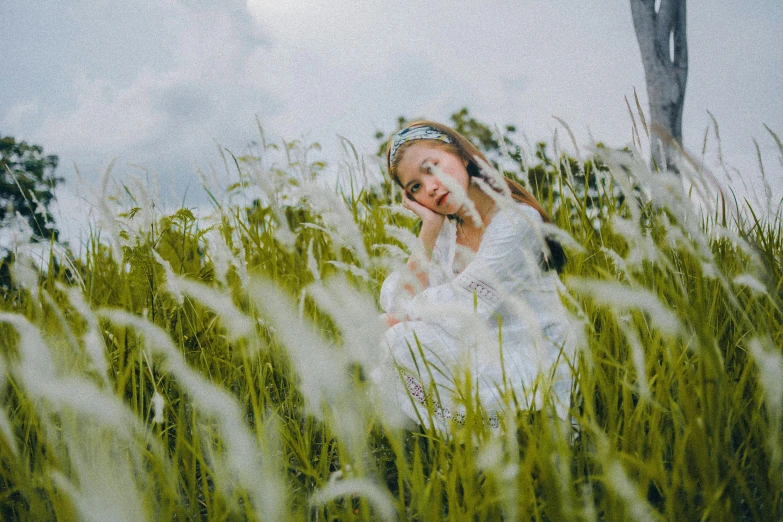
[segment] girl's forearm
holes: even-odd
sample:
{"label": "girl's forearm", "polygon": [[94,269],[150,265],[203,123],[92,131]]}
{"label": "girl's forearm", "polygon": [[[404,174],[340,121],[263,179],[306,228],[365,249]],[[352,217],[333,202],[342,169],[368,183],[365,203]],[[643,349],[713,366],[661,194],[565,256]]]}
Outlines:
{"label": "girl's forearm", "polygon": [[[428,281],[428,264],[435,246],[436,241],[445,220],[445,216],[437,216],[437,218],[423,221],[419,237],[422,247],[421,252],[414,252],[410,257],[408,263],[408,267],[411,272],[416,275],[421,289],[425,289],[429,286]],[[413,295],[417,293],[415,289],[410,285],[406,285],[405,289]]]}

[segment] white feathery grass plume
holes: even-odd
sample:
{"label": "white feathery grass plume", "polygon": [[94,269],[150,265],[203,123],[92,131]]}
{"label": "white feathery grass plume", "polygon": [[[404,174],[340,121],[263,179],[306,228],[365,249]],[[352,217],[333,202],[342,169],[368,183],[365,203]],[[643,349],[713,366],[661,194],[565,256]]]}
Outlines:
{"label": "white feathery grass plume", "polygon": [[569,310],[567,314],[567,337],[574,348],[574,363],[579,363],[578,356],[582,355],[584,363],[584,369],[590,377],[592,376],[595,368],[595,363],[588,341],[587,330],[592,324],[583,309],[580,302],[567,291],[561,291],[561,297],[575,312]]}
{"label": "white feathery grass plume", "polygon": [[340,330],[344,343],[344,348],[351,360],[357,361],[366,366],[373,364],[378,360],[381,340],[385,327],[379,319],[375,301],[368,294],[360,292],[351,286],[344,277],[334,277],[323,283],[309,285],[306,289],[322,311],[330,315]]}
{"label": "white feathery grass plume", "polygon": [[594,147],[592,152],[594,156],[608,167],[608,172],[614,181],[626,197],[627,207],[631,215],[632,222],[639,222],[641,215],[641,210],[639,204],[634,197],[635,191],[631,174],[632,168],[628,165],[629,161],[633,159],[628,154],[612,151],[604,147]]}
{"label": "white feathery grass plume", "polygon": [[681,176],[670,172],[659,172],[653,173],[646,169],[635,169],[634,173],[643,172],[639,179],[651,203],[657,208],[667,208],[680,222],[685,223],[688,219],[696,219],[692,202],[688,195]]}
{"label": "white feathery grass plume", "polygon": [[758,267],[763,267],[764,263],[761,259],[757,250],[751,246],[748,242],[737,233],[725,227],[715,227],[712,234],[715,239],[722,238],[728,239],[746,255],[748,256],[753,264]]}
{"label": "white feathery grass plume", "polygon": [[536,320],[536,315],[528,303],[517,296],[505,294],[504,301],[517,317],[521,318],[525,326],[529,341],[526,356],[531,366],[520,368],[511,368],[506,364],[506,371],[511,373],[519,372],[527,376],[530,383],[536,382],[534,389],[535,394],[523,398],[530,405],[544,406],[550,399],[555,408],[556,413],[562,418],[567,418],[570,403],[568,393],[564,389],[565,383],[570,383],[573,378],[571,366],[576,367],[576,356],[578,347],[588,345],[580,342],[581,335],[571,337],[573,324],[569,323],[569,327],[563,334],[565,338],[562,352],[553,352],[545,348],[552,340],[547,339],[544,331]]}
{"label": "white feathery grass plume", "polygon": [[271,180],[271,174],[258,166],[252,170],[252,178],[257,186],[262,192],[277,221],[278,225],[274,232],[275,238],[285,247],[289,249],[295,246],[296,236],[290,229],[287,218],[283,209],[278,202],[278,197],[280,190]]}
{"label": "white feathery grass plume", "polygon": [[629,281],[629,273],[627,265],[622,257],[615,251],[613,249],[601,246],[600,251],[604,253],[613,263],[620,274],[622,274]]}
{"label": "white feathery grass plume", "polygon": [[666,214],[662,214],[658,216],[665,231],[665,240],[669,247],[674,250],[681,248],[685,250],[689,253],[697,257],[702,257],[701,244],[700,237],[694,238],[686,234],[683,228],[671,222]]}
{"label": "white feathery grass plume", "polygon": [[[58,304],[46,290],[42,290],[42,295],[44,301],[56,318],[62,331],[58,337],[71,347],[71,351],[64,350],[57,350],[54,356],[67,357],[73,355],[82,355],[83,349],[63,311]],[[94,368],[91,359],[85,362],[90,367]]]}
{"label": "white feathery grass plume", "polygon": [[228,286],[227,275],[234,260],[234,256],[231,250],[226,243],[219,227],[214,225],[206,232],[205,237],[207,250],[207,254],[213,265],[215,277],[224,286]]}
{"label": "white feathery grass plume", "polygon": [[685,331],[680,321],[674,312],[661,303],[657,296],[649,290],[643,289],[635,289],[620,283],[594,280],[580,277],[570,277],[566,280],[569,287],[580,293],[589,295],[598,303],[622,311],[633,309],[638,309],[648,314],[653,323],[661,332],[673,337],[679,335]]}
{"label": "white feathery grass plume", "polygon": [[[15,458],[19,458],[20,455],[12,425],[8,419],[5,408],[0,404],[0,433],[5,439],[7,444],[10,449],[12,454]],[[0,355],[0,402],[5,405],[4,394],[7,378],[5,359]]]}
{"label": "white feathery grass plume", "polygon": [[89,423],[82,423],[72,417],[63,422],[63,436],[71,463],[70,470],[71,478],[57,471],[52,472],[52,478],[57,487],[66,492],[72,501],[81,521],[100,522],[107,520],[122,522],[147,521],[151,520],[151,505],[143,499],[145,492],[139,490],[140,482],[134,462],[139,460],[134,447],[129,445],[127,440],[113,432],[108,432]]}
{"label": "white feathery grass plume", "polygon": [[[505,178],[502,173],[487,162],[475,155],[474,159],[479,167],[481,172],[491,181],[492,188],[488,191],[482,186],[482,190],[487,193],[493,192],[498,194],[497,189],[503,197],[511,198],[511,192]],[[472,181],[484,181],[480,178],[473,178]]]}
{"label": "white feathery grass plume", "polygon": [[17,256],[11,268],[13,279],[19,286],[28,290],[35,301],[39,299],[39,279],[40,273],[36,268],[32,259],[27,255],[18,251]]}
{"label": "white feathery grass plume", "polygon": [[323,406],[334,403],[352,388],[345,360],[340,351],[328,346],[320,336],[309,326],[300,320],[292,299],[286,295],[271,282],[253,279],[248,289],[248,294],[253,300],[255,304],[276,328],[276,335],[287,349],[297,374],[301,380],[300,388],[304,397],[307,411],[320,420],[324,420]]}
{"label": "white feathery grass plume", "polygon": [[586,249],[575,239],[569,233],[553,224],[549,223],[539,223],[538,227],[544,237],[550,237],[559,243],[567,250],[569,250],[575,253],[585,253]]}
{"label": "white feathery grass plume", "polygon": [[564,127],[569,137],[574,148],[575,153],[576,157],[580,164],[583,164],[580,149],[577,143],[574,135],[568,124],[562,119],[556,116],[551,116],[556,120]]}
{"label": "white feathery grass plume", "polygon": [[[35,203],[35,207],[33,213],[39,215],[44,221],[44,227],[42,228],[49,229],[54,228],[54,224],[49,221],[48,216],[48,212],[46,206],[42,204],[40,200],[36,196],[34,192],[30,191],[30,198],[33,203]],[[14,176],[14,177],[16,181],[16,177]],[[18,180],[17,183],[18,186]]]}
{"label": "white feathery grass plume", "polygon": [[387,492],[374,483],[367,479],[350,478],[328,482],[326,486],[318,490],[310,497],[310,505],[321,505],[333,500],[349,495],[354,496],[360,496],[367,499],[376,511],[379,519],[388,521],[397,520],[398,516],[394,505]]}
{"label": "white feathery grass plume", "polygon": [[[517,485],[517,478],[519,474],[519,452],[515,429],[510,429],[500,434],[492,433],[490,440],[479,447],[476,462],[478,468],[497,477],[500,487],[504,518],[511,520],[518,520],[518,514],[517,499],[520,491]],[[515,426],[516,422],[512,409],[508,409],[505,415],[508,426]],[[514,433],[513,438],[508,435]]]}
{"label": "white feathery grass plume", "polygon": [[[132,216],[124,219],[124,223],[128,230],[134,232],[137,237],[146,237],[154,227],[156,222],[156,215],[155,211],[159,198],[157,182],[157,176],[153,170],[152,177],[152,186],[145,182],[138,174],[130,173],[123,177],[122,183],[125,189],[130,203],[135,201],[135,205],[139,210]],[[129,242],[134,239],[133,234],[130,234]],[[142,169],[149,176],[150,172]]]}
{"label": "white feathery grass plume", "polygon": [[630,518],[636,522],[656,522],[658,518],[654,516],[654,511],[642,497],[637,490],[634,483],[627,474],[620,462],[614,459],[607,461],[603,459],[604,463],[604,474],[607,480],[607,484],[625,503],[629,512]]}
{"label": "white feathery grass plume", "polygon": [[376,243],[371,246],[371,251],[376,252],[380,251],[381,261],[386,261],[386,266],[391,266],[396,264],[394,263],[403,263],[408,260],[409,254],[397,245],[385,243]]}
{"label": "white feathery grass plume", "polygon": [[771,463],[770,468],[771,472],[779,475],[783,461],[783,447],[781,443],[781,422],[783,418],[783,358],[779,347],[775,348],[770,338],[763,339],[755,338],[748,342],[748,348],[758,368],[759,374],[759,379],[765,400],[768,414],[770,418],[769,425],[768,443]]}
{"label": "white feathery grass plume", "polygon": [[361,230],[355,221],[351,212],[339,195],[324,188],[313,182],[305,182],[295,191],[299,197],[307,198],[312,209],[322,219],[325,226],[334,232],[330,236],[338,245],[347,247],[358,256],[360,264],[364,266],[369,265],[370,259],[364,244],[364,240]]}
{"label": "white feathery grass plume", "polygon": [[418,248],[420,248],[420,243],[417,236],[407,228],[387,224],[385,227],[385,233],[390,237],[400,242],[411,252],[415,251]]}
{"label": "white feathery grass plume", "polygon": [[[716,215],[718,201],[726,201],[730,199],[727,193],[710,170],[704,167],[703,162],[698,162],[683,151],[683,155],[681,164],[680,173],[687,188],[686,190],[691,196],[691,201],[693,205],[702,209],[704,215]],[[734,219],[738,218],[737,209],[728,204],[727,209]],[[719,141],[718,146],[722,147]]]}
{"label": "white feathery grass plume", "polygon": [[648,261],[661,264],[668,268],[673,268],[670,261],[661,252],[650,235],[643,232],[636,222],[614,215],[611,221],[615,233],[622,236],[628,243],[630,247],[625,259],[626,266],[640,267],[644,261]]}
{"label": "white feathery grass plume", "polygon": [[781,356],[779,349],[775,350],[771,341],[768,338],[763,344],[760,339],[756,338],[748,342],[748,347],[759,369],[759,381],[762,385],[770,414],[778,418],[783,418],[783,356]]}
{"label": "white feathery grass plume", "polygon": [[303,288],[300,292],[297,302],[298,317],[302,320],[304,319],[306,299],[307,297],[307,289]]}
{"label": "white feathery grass plume", "polygon": [[248,256],[239,231],[241,227],[237,224],[232,230],[233,244],[236,245],[236,255],[232,255],[231,259],[243,288],[246,287],[249,281],[248,266]]}
{"label": "white feathery grass plume", "polygon": [[483,227],[483,222],[472,200],[468,197],[466,192],[453,177],[447,174],[437,165],[426,162],[425,166],[430,168],[433,174],[437,177],[450,193],[450,198],[460,205],[468,218],[472,219],[476,227]]}
{"label": "white feathery grass plume", "polygon": [[700,264],[702,271],[703,277],[710,279],[722,279],[719,270],[713,263],[702,261]]}
{"label": "white feathery grass plume", "polygon": [[759,295],[768,295],[768,291],[765,285],[760,281],[756,278],[750,274],[745,273],[738,275],[732,280],[735,285],[745,286],[753,292]]}
{"label": "white feathery grass plume", "polygon": [[[374,329],[379,321],[375,313],[368,314],[368,310],[358,311],[360,305],[375,311],[374,301],[356,301],[358,292],[351,290],[350,296],[343,296],[339,305],[328,303],[324,310],[340,322],[341,332],[346,341],[344,347],[329,345],[318,335],[312,325],[307,323],[297,314],[293,300],[268,281],[257,280],[250,284],[248,294],[271,323],[277,326],[276,336],[286,348],[300,381],[299,388],[304,397],[306,410],[319,419],[334,418],[336,434],[342,439],[348,441],[355,452],[364,444],[363,435],[372,408],[372,399],[365,393],[355,388],[351,371],[354,361],[366,362],[373,351],[377,352]],[[335,312],[342,305],[354,311],[354,324],[345,317],[345,311]],[[318,290],[321,284],[314,284],[307,288],[309,294],[322,298]],[[360,327],[356,317],[364,317],[363,322],[368,323]],[[358,355],[362,348],[370,353]],[[360,333],[369,337],[359,340]],[[350,286],[345,283],[342,290]]]}
{"label": "white feathery grass plume", "polygon": [[181,290],[176,282],[176,276],[168,261],[164,260],[154,249],[151,249],[154,258],[164,269],[166,276],[166,289],[172,294],[179,305],[182,306],[184,302],[184,297]]}
{"label": "white feathery grass plume", "polygon": [[163,397],[156,388],[153,394],[151,401],[153,416],[152,422],[158,424],[162,424],[164,421],[164,413],[165,401]]}
{"label": "white feathery grass plume", "polygon": [[372,279],[367,271],[356,266],[355,265],[332,260],[326,262],[330,264],[343,271],[349,273],[366,281],[370,281]]}
{"label": "white feathery grass plume", "polygon": [[314,239],[311,239],[308,245],[307,254],[307,266],[315,281],[320,281],[321,279],[320,269],[314,255],[313,250]]}
{"label": "white feathery grass plume", "polygon": [[385,205],[380,207],[381,209],[385,209],[389,211],[393,215],[400,215],[409,218],[414,219],[418,219],[418,216],[411,210],[407,208],[401,204],[393,204],[391,205]]}
{"label": "white feathery grass plume", "polygon": [[214,311],[220,318],[227,331],[229,341],[233,341],[250,336],[254,330],[254,321],[237,308],[228,292],[221,291],[204,284],[171,273],[167,275],[166,288],[175,294],[182,293],[197,301]]}
{"label": "white feathery grass plume", "polygon": [[591,483],[586,481],[582,483],[581,487],[579,489],[580,493],[582,510],[581,513],[582,519],[591,522],[596,522],[599,520],[595,509],[594,500],[595,497]]}
{"label": "white feathery grass plume", "polygon": [[631,351],[631,358],[637,378],[637,387],[640,397],[648,402],[651,398],[651,394],[648,382],[646,366],[645,365],[645,355],[644,348],[637,333],[633,327],[629,322],[630,317],[626,316],[618,317],[619,327],[626,337]]}
{"label": "white feathery grass plume", "polygon": [[83,337],[84,348],[94,367],[100,376],[105,386],[109,386],[109,371],[110,367],[106,354],[106,348],[104,339],[101,333],[98,320],[79,288],[71,287],[67,287],[61,283],[57,283],[57,288],[67,295],[69,301],[79,315],[84,319],[87,324],[87,330]]}
{"label": "white feathery grass plume", "polygon": [[515,201],[511,196],[506,183],[506,190],[498,193],[491,185],[481,178],[472,178],[470,182],[476,185],[486,194],[490,196],[500,209],[509,209],[516,212],[519,212]]}
{"label": "white feathery grass plume", "polygon": [[[596,426],[591,426],[596,446],[598,461],[602,463],[605,482],[609,489],[613,491],[625,504],[629,512],[629,520],[644,522],[657,522],[656,513],[637,490],[634,482],[628,475],[620,462],[615,455],[605,433]],[[591,502],[587,498],[584,502]]]}
{"label": "white feathery grass plume", "polygon": [[[37,368],[37,371],[44,381],[55,377],[55,369],[53,360],[44,340],[36,327],[27,319],[21,315],[9,313],[0,313],[0,322],[10,323],[16,329],[20,336],[19,343],[18,342],[20,358],[18,363],[22,372],[28,369]],[[29,377],[36,377],[32,375]]]}
{"label": "white feathery grass plume", "polygon": [[332,231],[325,227],[314,223],[308,222],[304,222],[299,225],[303,228],[307,228],[321,231],[322,232],[331,237],[332,235]]}
{"label": "white feathery grass plume", "polygon": [[33,230],[26,219],[17,211],[16,211],[11,218],[7,218],[2,224],[3,234],[0,238],[0,251],[15,252],[31,243],[35,235]]}
{"label": "white feathery grass plume", "polygon": [[99,231],[103,231],[108,235],[107,239],[111,248],[113,259],[120,263],[123,258],[121,231],[120,222],[115,213],[109,206],[109,202],[116,200],[109,193],[109,185],[115,160],[113,159],[102,173],[97,193],[92,190],[91,186],[79,175],[79,183],[85,192],[88,193],[90,206],[95,213],[96,226]]}
{"label": "white feathery grass plume", "polygon": [[70,410],[87,416],[108,427],[125,430],[130,426],[135,426],[135,418],[123,403],[112,394],[104,393],[91,381],[77,377],[59,377],[50,351],[37,328],[21,315],[0,312],[0,321],[12,324],[19,334],[19,358],[11,370],[17,375],[30,396],[44,400],[57,411]]}
{"label": "white feathery grass plume", "polygon": [[180,353],[164,330],[142,318],[121,310],[102,309],[97,313],[115,324],[133,328],[145,338],[145,351],[161,358],[165,367],[176,379],[179,384],[192,400],[197,411],[218,423],[220,427],[220,433],[225,445],[229,468],[243,487],[247,489],[250,497],[260,519],[269,520],[281,520],[285,509],[285,489],[278,474],[263,462],[257,445],[245,422],[242,410],[235,398],[189,367]]}
{"label": "white feathery grass plume", "polygon": [[478,448],[478,452],[476,458],[476,464],[480,469],[497,472],[503,467],[505,457],[502,440],[493,434],[492,438],[489,441]]}

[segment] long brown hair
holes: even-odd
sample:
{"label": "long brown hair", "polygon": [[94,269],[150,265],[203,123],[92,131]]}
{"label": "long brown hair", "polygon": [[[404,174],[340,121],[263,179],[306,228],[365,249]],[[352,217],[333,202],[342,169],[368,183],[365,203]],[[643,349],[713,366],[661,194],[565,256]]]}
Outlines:
{"label": "long brown hair", "polygon": [[[447,126],[436,122],[425,120],[418,120],[408,124],[407,127],[426,126],[433,128],[451,138],[452,142],[448,143],[437,139],[428,140],[428,144],[441,148],[457,156],[464,162],[469,176],[479,178],[483,180],[494,189],[500,192],[501,188],[493,186],[492,180],[483,172],[477,159],[484,163],[490,164],[485,155],[464,136]],[[552,223],[550,217],[533,195],[517,182],[505,177],[504,179],[510,191],[511,197],[518,202],[528,205],[538,211],[544,223]],[[560,272],[566,260],[562,246],[552,238],[546,235],[545,239],[550,254],[542,259],[542,267],[546,269],[553,268]],[[397,169],[406,150],[419,140],[412,140],[404,143],[398,148],[392,161],[391,154],[392,144],[390,140],[387,146],[386,156],[389,175],[398,185],[402,187],[397,173]]]}

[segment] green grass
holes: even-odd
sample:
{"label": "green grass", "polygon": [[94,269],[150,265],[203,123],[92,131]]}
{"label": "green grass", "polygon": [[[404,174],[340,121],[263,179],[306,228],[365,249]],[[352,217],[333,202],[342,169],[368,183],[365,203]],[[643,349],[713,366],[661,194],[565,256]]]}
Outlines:
{"label": "green grass", "polygon": [[[389,225],[412,228],[412,219],[389,211],[390,190],[375,192],[354,183],[336,193],[312,181],[321,165],[306,163],[291,146],[282,164],[264,165],[256,158],[241,158],[225,173],[236,181],[229,189],[208,188],[214,205],[212,217],[197,217],[186,208],[166,217],[153,215],[152,198],[138,193],[102,217],[115,223],[95,236],[84,258],[75,262],[78,274],[54,264],[36,279],[17,269],[17,284],[3,292],[0,308],[0,515],[3,520],[333,520],[403,519],[440,520],[774,520],[783,517],[783,356],[783,234],[780,221],[738,220],[723,210],[700,214],[679,182],[650,171],[630,154],[598,150],[608,170],[592,172],[600,178],[593,198],[571,182],[574,172],[555,172],[538,194],[557,225],[574,239],[563,279],[570,293],[564,298],[582,335],[574,371],[572,423],[552,418],[547,406],[534,413],[510,406],[495,433],[482,423],[480,405],[469,401],[466,425],[445,435],[431,430],[405,431],[374,403],[362,371],[378,356],[377,294],[401,242],[392,238]],[[290,191],[305,190],[309,198],[298,201]],[[359,164],[349,166],[355,179],[364,174]]]}

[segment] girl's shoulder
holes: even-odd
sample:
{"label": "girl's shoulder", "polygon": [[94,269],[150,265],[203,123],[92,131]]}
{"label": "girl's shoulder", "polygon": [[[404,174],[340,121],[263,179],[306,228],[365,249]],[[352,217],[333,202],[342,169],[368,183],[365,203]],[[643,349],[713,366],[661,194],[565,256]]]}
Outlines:
{"label": "girl's shoulder", "polygon": [[525,233],[532,230],[535,230],[543,224],[543,220],[539,212],[534,208],[524,203],[519,202],[515,202],[500,209],[493,218],[490,226],[494,225],[496,229],[503,233]]}

